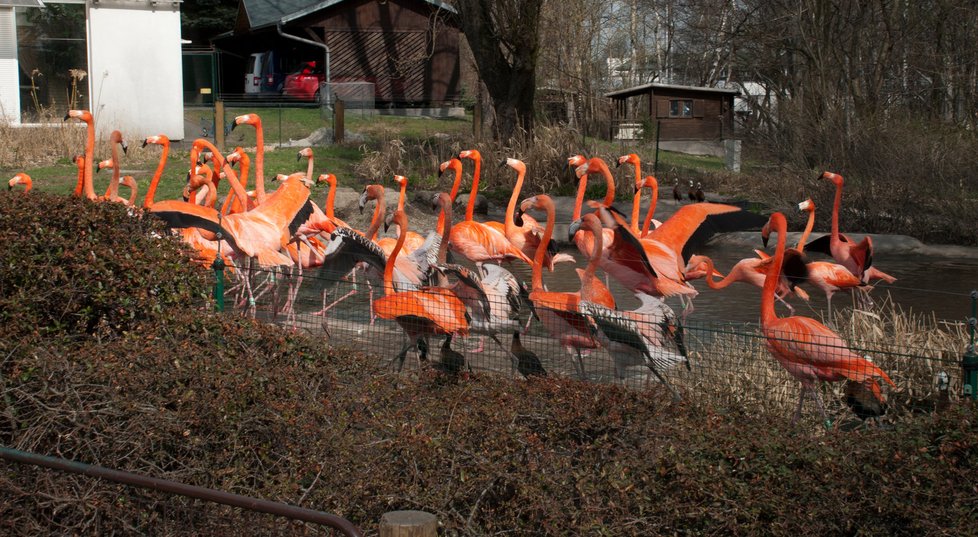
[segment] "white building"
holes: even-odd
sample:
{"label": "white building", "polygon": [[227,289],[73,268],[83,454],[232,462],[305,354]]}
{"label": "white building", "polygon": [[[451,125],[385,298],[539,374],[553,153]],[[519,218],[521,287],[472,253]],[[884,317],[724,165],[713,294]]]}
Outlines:
{"label": "white building", "polygon": [[100,137],[117,128],[130,140],[163,133],[173,140],[184,138],[182,68],[179,0],[0,0],[0,120],[16,124],[30,124],[49,117],[61,117],[70,106],[92,110]]}

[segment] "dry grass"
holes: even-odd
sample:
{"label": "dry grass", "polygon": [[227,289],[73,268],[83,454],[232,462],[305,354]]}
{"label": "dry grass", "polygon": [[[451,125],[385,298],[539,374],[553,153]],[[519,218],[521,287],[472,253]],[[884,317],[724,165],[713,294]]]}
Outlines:
{"label": "dry grass", "polygon": [[51,111],[46,111],[39,121],[44,126],[14,126],[5,121],[0,121],[0,141],[0,168],[13,168],[29,170],[34,167],[51,165],[74,154],[83,150],[85,141],[85,130],[77,121],[65,122]]}

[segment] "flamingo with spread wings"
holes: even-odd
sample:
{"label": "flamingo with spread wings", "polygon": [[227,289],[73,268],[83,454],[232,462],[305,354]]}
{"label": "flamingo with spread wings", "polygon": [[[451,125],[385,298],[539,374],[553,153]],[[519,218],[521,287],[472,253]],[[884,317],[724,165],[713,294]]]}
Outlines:
{"label": "flamingo with spread wings", "polygon": [[444,335],[449,336],[468,334],[469,326],[465,306],[451,290],[438,287],[425,287],[414,290],[397,292],[394,287],[393,278],[396,261],[406,239],[405,232],[408,228],[408,220],[404,211],[395,211],[393,221],[397,223],[401,232],[390,255],[387,259],[384,270],[384,288],[385,296],[375,301],[372,306],[373,313],[383,319],[394,320],[404,331],[408,338],[407,344],[394,358],[398,363],[398,372],[402,369],[406,354],[413,348],[417,349],[421,338]]}

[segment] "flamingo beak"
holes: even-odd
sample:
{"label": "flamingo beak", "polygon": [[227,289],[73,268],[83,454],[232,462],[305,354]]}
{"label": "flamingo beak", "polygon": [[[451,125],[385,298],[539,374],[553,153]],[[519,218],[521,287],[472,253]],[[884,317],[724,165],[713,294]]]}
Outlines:
{"label": "flamingo beak", "polygon": [[70,114],[66,114],[63,119],[63,121],[66,121],[70,119],[71,118]]}
{"label": "flamingo beak", "polygon": [[365,190],[360,194],[358,205],[360,214],[363,214],[365,206],[367,202],[367,191]]}
{"label": "flamingo beak", "polygon": [[766,250],[767,246],[768,248],[769,236],[762,234],[762,242],[763,246]]}
{"label": "flamingo beak", "polygon": [[142,143],[142,148],[145,148],[148,144],[148,139],[144,139],[144,141]]}
{"label": "flamingo beak", "polygon": [[582,219],[576,219],[570,223],[568,230],[568,241],[572,242],[574,237],[581,227],[582,223]]}
{"label": "flamingo beak", "polygon": [[514,223],[516,226],[521,227],[525,224],[522,217],[524,213],[523,209],[519,209],[514,212]]}
{"label": "flamingo beak", "polygon": [[499,167],[500,168],[504,167],[507,165],[507,161],[508,160],[504,159],[500,162]]}
{"label": "flamingo beak", "polygon": [[127,153],[128,144],[125,142],[121,142],[121,146],[123,150],[124,154],[128,154]]}
{"label": "flamingo beak", "polygon": [[302,153],[300,152],[298,153],[297,154],[297,158],[296,160],[297,162],[301,160],[302,156]]}

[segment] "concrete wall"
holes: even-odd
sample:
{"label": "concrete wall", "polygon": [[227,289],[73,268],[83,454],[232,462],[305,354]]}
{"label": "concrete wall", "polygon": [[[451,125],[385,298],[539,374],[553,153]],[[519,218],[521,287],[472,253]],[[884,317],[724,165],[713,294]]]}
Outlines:
{"label": "concrete wall", "polygon": [[0,121],[5,121],[17,125],[20,121],[20,100],[16,29],[14,9],[10,7],[0,7]]}
{"label": "concrete wall", "polygon": [[172,139],[184,139],[181,39],[179,10],[169,2],[160,2],[156,7],[141,3],[129,2],[110,5],[102,1],[96,6],[88,5],[88,23],[90,91],[92,107],[100,137],[118,128],[130,143],[150,135],[163,134]]}

